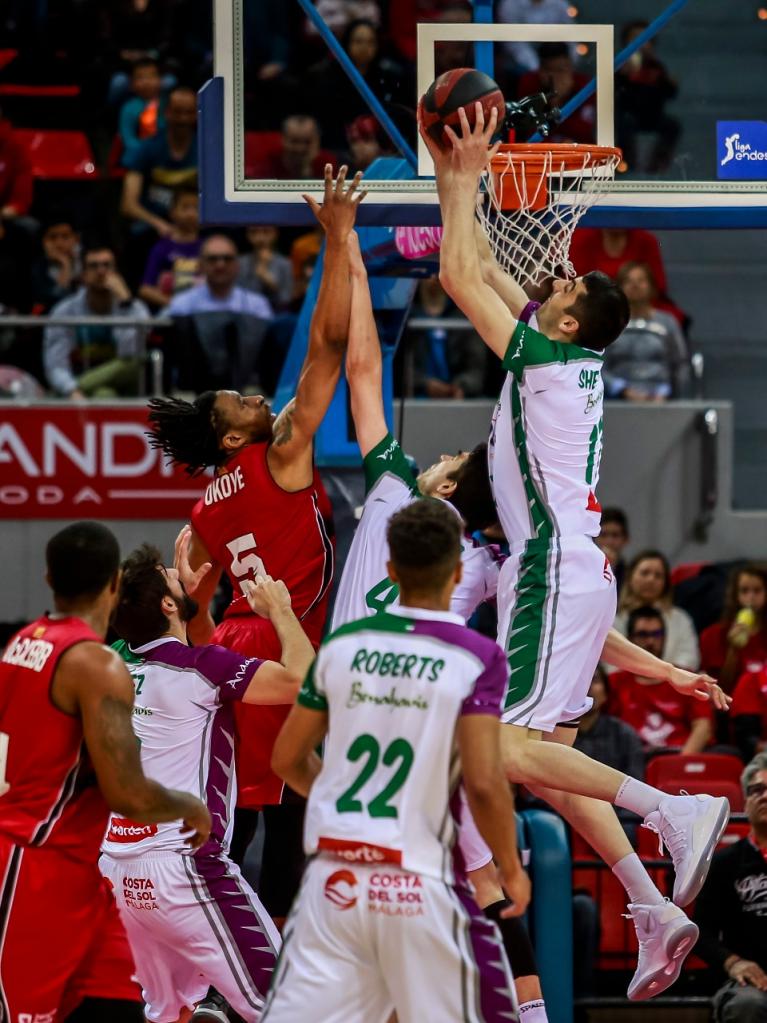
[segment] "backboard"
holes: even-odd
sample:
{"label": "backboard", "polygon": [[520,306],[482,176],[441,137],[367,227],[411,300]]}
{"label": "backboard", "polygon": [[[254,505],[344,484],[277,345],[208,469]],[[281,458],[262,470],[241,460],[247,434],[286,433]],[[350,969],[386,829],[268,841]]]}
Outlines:
{"label": "backboard", "polygon": [[[412,170],[403,162],[397,179],[365,179],[368,196],[359,213],[360,225],[438,225],[439,211],[428,155],[415,130],[415,104],[438,72],[454,66],[481,66],[500,82],[508,101],[516,98],[532,85],[556,81],[577,92],[577,86],[596,78],[596,95],[561,126],[564,138],[577,129],[577,140],[621,145],[627,165],[585,222],[592,226],[667,228],[684,227],[767,227],[767,125],[762,124],[764,71],[767,52],[767,10],[761,18],[756,4],[723,5],[675,3],[661,35],[639,50],[616,76],[613,71],[614,52],[621,49],[628,15],[615,22],[615,9],[627,7],[609,0],[579,0],[576,19],[565,25],[523,25],[435,22],[418,25],[414,74],[403,64],[399,70],[399,94],[383,106],[418,157]],[[325,131],[322,110],[336,112],[355,91],[321,39],[304,31],[296,45],[304,52],[307,71],[271,80],[260,76],[263,47],[253,33],[259,0],[215,0],[214,78],[200,93],[200,165],[203,220],[208,223],[311,224],[302,193],[319,195],[320,181],[264,174],[264,152],[278,159],[281,123],[291,114],[312,115]],[[565,50],[565,74],[555,55],[538,71],[528,65],[538,61],[537,44]],[[337,134],[331,144],[320,143],[339,164],[347,140]],[[667,4],[658,0],[647,15],[663,17]],[[310,6],[305,0],[284,0],[285,5]],[[328,93],[327,84],[332,76],[336,91]],[[636,106],[644,88],[645,104]]]}

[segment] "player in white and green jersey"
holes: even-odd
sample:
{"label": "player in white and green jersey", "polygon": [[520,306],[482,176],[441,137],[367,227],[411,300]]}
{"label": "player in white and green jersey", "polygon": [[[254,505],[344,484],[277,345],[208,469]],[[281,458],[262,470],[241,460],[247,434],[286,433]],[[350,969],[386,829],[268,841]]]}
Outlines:
{"label": "player in white and green jersey", "polygon": [[[400,605],[342,626],[325,640],[274,749],[273,767],[294,790],[308,797],[304,850],[311,856],[302,887],[284,930],[284,944],[261,1023],[301,1023],[310,1018],[329,1023],[384,1023],[395,1010],[399,1022],[486,1023],[517,1019],[510,972],[498,929],[481,914],[466,885],[455,836],[460,807],[457,786],[461,771],[474,817],[494,853],[500,875],[518,913],[526,905],[529,888],[516,854],[512,802],[501,764],[498,716],[508,673],[502,649],[469,628],[449,608],[452,589],[461,576],[460,523],[444,502],[418,501],[397,512],[389,522],[390,576],[401,586]],[[322,762],[313,750],[325,739]]]}
{"label": "player in white and green jersey", "polygon": [[[522,289],[496,265],[485,239],[479,238],[486,254],[484,271],[475,234],[475,207],[481,175],[487,164],[497,117],[494,111],[486,128],[479,103],[475,129],[470,128],[463,110],[459,135],[446,128],[452,147],[444,153],[427,139],[434,160],[444,226],[439,270],[443,286],[505,366],[507,376],[491,435],[491,474],[502,525],[512,548],[499,584],[499,641],[507,653],[511,680],[505,701],[503,743],[507,772],[555,806],[607,861],[627,891],[640,949],[637,971],[629,988],[629,998],[644,999],[663,992],[676,978],[695,938],[695,927],[677,906],[666,903],[630,846],[610,804],[631,808],[661,835],[672,856],[676,873],[674,900],[679,907],[689,904],[704,881],[713,849],[727,821],[727,802],[710,797],[668,796],[572,750],[579,717],[590,704],[587,686],[600,655],[613,663],[631,663],[636,657],[610,637],[616,590],[609,565],[593,543],[600,510],[594,495],[601,448],[601,353],[624,330],[629,314],[626,297],[608,276],[595,272],[570,280],[554,280],[550,298],[537,309],[529,305]],[[690,675],[680,683],[706,700],[715,690],[711,681]],[[669,676],[675,670],[668,664],[660,670]],[[538,742],[545,731],[553,742]]]}
{"label": "player in white and green jersey", "polygon": [[345,563],[333,610],[332,629],[368,614],[374,614],[398,602],[398,589],[386,573],[386,531],[391,514],[422,496],[442,498],[464,523],[462,546],[463,575],[453,594],[451,609],[467,620],[482,601],[495,598],[501,563],[499,548],[476,544],[470,534],[498,521],[487,469],[487,446],[484,442],[469,452],[446,455],[416,478],[396,440],[390,434],[385,418],[382,394],[382,361],[366,273],[355,237],[351,248],[352,298],[346,370],[355,429],[363,460],[366,494],[362,515]]}

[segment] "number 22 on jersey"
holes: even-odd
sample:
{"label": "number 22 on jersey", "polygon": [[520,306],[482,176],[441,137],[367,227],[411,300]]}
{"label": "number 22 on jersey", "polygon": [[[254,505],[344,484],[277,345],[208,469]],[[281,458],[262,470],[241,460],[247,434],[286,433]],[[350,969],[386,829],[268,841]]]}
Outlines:
{"label": "number 22 on jersey", "polygon": [[253,533],[246,533],[227,543],[226,547],[232,556],[229,568],[232,575],[238,579],[239,585],[243,594],[247,595],[244,583],[246,579],[253,580],[257,574],[268,574],[261,558],[254,553],[257,544]]}

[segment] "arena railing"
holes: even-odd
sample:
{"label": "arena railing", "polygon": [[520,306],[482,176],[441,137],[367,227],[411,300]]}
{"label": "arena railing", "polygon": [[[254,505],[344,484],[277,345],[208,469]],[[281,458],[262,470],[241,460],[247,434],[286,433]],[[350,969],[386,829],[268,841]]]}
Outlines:
{"label": "arena railing", "polygon": [[[145,397],[149,394],[160,396],[163,392],[164,354],[159,346],[147,346],[147,336],[154,330],[162,331],[173,328],[173,321],[170,317],[157,316],[146,318],[108,315],[100,316],[85,316],[6,315],[0,313],[0,331],[6,329],[35,329],[42,330],[51,326],[135,327],[140,329],[138,358],[146,365],[146,374],[141,378],[139,397]],[[0,350],[0,363],[3,363],[3,354]]]}

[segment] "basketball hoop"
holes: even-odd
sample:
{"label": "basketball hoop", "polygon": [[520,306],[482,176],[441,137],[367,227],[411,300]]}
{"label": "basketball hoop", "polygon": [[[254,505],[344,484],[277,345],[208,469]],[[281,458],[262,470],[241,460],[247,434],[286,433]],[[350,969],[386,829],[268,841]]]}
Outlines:
{"label": "basketball hoop", "polygon": [[572,235],[582,216],[605,192],[614,175],[621,158],[621,150],[611,147],[570,143],[514,143],[501,146],[484,175],[477,202],[477,212],[499,264],[522,284],[536,284],[549,276],[576,276],[568,254]]}

